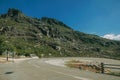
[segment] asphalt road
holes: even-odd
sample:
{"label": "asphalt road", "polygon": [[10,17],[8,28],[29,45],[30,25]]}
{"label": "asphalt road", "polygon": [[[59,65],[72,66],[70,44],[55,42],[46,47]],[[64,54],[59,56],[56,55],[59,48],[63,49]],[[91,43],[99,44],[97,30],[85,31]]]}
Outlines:
{"label": "asphalt road", "polygon": [[[65,67],[63,67],[51,65],[47,63],[45,63],[45,61],[53,59],[51,58],[44,58],[42,59],[34,59],[26,60],[22,62],[18,63],[14,63],[0,64],[0,80],[120,80],[120,77],[108,75],[104,74],[96,73],[88,71],[85,71],[77,69]],[[119,61],[115,61],[106,60],[107,61],[114,62],[112,63],[117,62],[119,63]],[[67,58],[59,58],[62,59],[69,59]],[[100,59],[96,59],[94,60],[98,60]],[[104,62],[104,59],[102,59],[103,60]]]}

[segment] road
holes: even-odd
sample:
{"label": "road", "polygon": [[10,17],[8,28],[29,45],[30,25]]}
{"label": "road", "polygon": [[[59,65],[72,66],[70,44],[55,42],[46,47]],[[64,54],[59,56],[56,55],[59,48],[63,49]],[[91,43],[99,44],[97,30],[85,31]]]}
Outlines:
{"label": "road", "polygon": [[[77,69],[65,67],[57,66],[46,63],[45,61],[52,60],[52,58],[44,58],[42,59],[32,59],[23,61],[19,63],[12,63],[0,64],[0,80],[120,80],[120,77],[108,75],[97,73],[92,72],[88,71],[85,71]],[[65,58],[61,58],[59,59],[63,59]],[[118,62],[119,64],[119,61],[115,61]],[[107,61],[108,61],[110,60],[105,60]],[[98,60],[100,59],[95,59]],[[102,59],[103,60],[104,62],[104,59]],[[113,62],[114,64],[114,59]],[[67,59],[66,57],[65,59]]]}

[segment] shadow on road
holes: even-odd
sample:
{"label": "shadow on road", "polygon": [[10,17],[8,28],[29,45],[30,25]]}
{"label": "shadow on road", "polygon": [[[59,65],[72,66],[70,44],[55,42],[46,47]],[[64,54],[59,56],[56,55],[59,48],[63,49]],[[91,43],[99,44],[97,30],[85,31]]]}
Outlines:
{"label": "shadow on road", "polygon": [[5,74],[12,74],[14,72],[5,72]]}

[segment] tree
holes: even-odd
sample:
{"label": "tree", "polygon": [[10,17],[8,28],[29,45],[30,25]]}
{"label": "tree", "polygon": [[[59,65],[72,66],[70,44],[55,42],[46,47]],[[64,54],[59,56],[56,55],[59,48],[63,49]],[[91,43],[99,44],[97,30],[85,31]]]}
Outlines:
{"label": "tree", "polygon": [[7,50],[8,51],[9,51],[13,52],[15,49],[15,48],[10,42],[6,40],[4,36],[0,36],[0,55],[3,55],[1,54]]}
{"label": "tree", "polygon": [[0,54],[1,56],[4,51],[4,45],[5,47],[4,43],[4,39],[5,41],[4,37],[1,37],[0,35]]}

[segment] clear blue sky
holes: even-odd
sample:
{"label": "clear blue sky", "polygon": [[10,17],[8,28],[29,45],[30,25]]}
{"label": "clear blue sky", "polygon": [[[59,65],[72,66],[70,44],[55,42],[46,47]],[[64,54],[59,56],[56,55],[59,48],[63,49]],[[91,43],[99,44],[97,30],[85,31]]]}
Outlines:
{"label": "clear blue sky", "polygon": [[19,9],[25,14],[29,16],[34,17],[40,18],[43,16],[45,16],[58,19],[58,20],[62,21],[66,24],[73,28],[74,30],[78,30],[82,32],[99,35],[100,36],[107,34],[120,34],[120,0],[0,0],[0,14],[5,13],[7,12],[8,8],[15,8]]}

